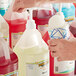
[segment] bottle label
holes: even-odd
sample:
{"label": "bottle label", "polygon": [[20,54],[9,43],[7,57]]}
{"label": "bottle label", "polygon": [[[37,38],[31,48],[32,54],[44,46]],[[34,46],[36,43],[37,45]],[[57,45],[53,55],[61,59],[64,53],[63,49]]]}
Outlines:
{"label": "bottle label", "polygon": [[65,30],[64,28],[58,28],[51,30],[48,31],[49,35],[51,39],[59,39],[64,38],[65,39],[69,38],[70,34],[68,33],[69,31],[65,26]]}
{"label": "bottle label", "polygon": [[27,64],[26,67],[26,76],[49,76],[49,62],[47,61],[42,61],[40,62]]}
{"label": "bottle label", "polygon": [[17,42],[20,38],[22,36],[23,32],[18,32],[20,33],[12,33],[11,38],[12,38],[11,42],[12,40],[12,48],[14,48]]}
{"label": "bottle label", "polygon": [[65,20],[67,22],[72,22],[75,18],[75,16],[68,16],[70,17],[66,17]]}
{"label": "bottle label", "polygon": [[0,74],[0,76],[18,76],[18,71],[15,71],[4,75]]}
{"label": "bottle label", "polygon": [[[54,73],[57,74],[64,74],[72,72],[74,72],[75,62],[76,61],[66,61],[58,62],[56,57],[55,59],[54,57]],[[58,28],[51,30],[48,31],[49,33],[50,38],[53,39],[62,39],[60,38],[68,39],[70,36],[69,30],[68,29],[70,28],[66,27],[64,28]]]}
{"label": "bottle label", "polygon": [[4,36],[3,38],[9,43],[9,36]]}
{"label": "bottle label", "polygon": [[56,58],[54,60],[54,73],[57,74],[66,74],[72,72],[74,72],[74,69],[75,61],[68,61],[58,62]]}

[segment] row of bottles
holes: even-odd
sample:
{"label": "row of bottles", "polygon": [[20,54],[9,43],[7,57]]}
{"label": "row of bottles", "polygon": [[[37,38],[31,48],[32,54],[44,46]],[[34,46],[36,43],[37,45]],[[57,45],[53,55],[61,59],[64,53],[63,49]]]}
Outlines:
{"label": "row of bottles", "polygon": [[[14,12],[12,11],[12,7],[10,8],[9,9],[4,16],[5,19],[9,25],[9,30],[10,36],[9,34],[10,38],[9,36],[10,47],[13,48],[14,48],[14,47],[21,36],[26,28],[26,25],[28,18],[27,14],[28,16],[27,12],[20,13]],[[33,19],[35,20],[36,26],[36,27],[42,35],[43,38],[44,34],[48,31],[48,22],[50,18],[54,15],[55,15],[56,12],[58,12],[58,6],[57,9],[55,8],[56,4],[52,6],[52,4],[49,9],[45,8],[47,9],[43,9],[37,8],[39,9],[34,9],[33,14]],[[66,18],[66,16],[67,16],[68,19],[66,20],[70,21],[68,20],[72,21],[73,21],[73,20],[75,17],[75,9],[74,5],[73,5],[69,3],[68,5],[66,3],[65,9],[63,6],[62,10],[64,11],[62,11],[64,15],[64,18]],[[67,13],[67,12],[66,9],[67,11],[67,6],[69,6],[68,9],[70,11]],[[69,14],[69,13],[70,12],[73,11],[72,14]],[[64,3],[63,5],[65,5]],[[66,13],[68,14],[66,15],[66,14]]]}
{"label": "row of bottles", "polygon": [[[58,38],[65,38],[65,39],[69,38],[69,24],[64,21],[66,21],[68,22],[74,20],[75,14],[75,8],[73,4],[71,8],[71,4],[69,4],[69,10],[73,11],[71,15],[67,15],[69,16],[67,18],[65,14],[63,14],[67,11],[62,11],[63,13],[56,13],[58,12],[55,7],[54,9],[52,5],[50,10],[40,9],[36,9],[33,11],[29,10],[30,13],[29,18],[25,15],[27,15],[27,12],[20,13],[12,12],[8,14],[8,10],[7,12],[5,16],[4,15],[5,21],[2,16],[0,16],[1,20],[5,22],[2,23],[1,21],[1,32],[0,30],[1,35],[0,36],[2,37],[0,40],[1,41],[2,49],[0,52],[1,56],[0,58],[1,62],[1,63],[5,63],[1,65],[0,69],[2,69],[0,72],[1,75],[5,75],[7,76],[14,75],[18,76],[17,75],[19,71],[19,76],[23,75],[24,76],[49,76],[49,71],[50,73],[50,76],[74,76],[74,61],[70,61],[62,62],[61,63],[57,62],[57,60],[51,57],[51,52],[50,55],[50,66],[49,63],[49,54],[48,47],[45,42],[43,42],[46,41],[47,43],[45,35],[47,35],[48,39],[47,40],[51,38],[51,39]],[[56,36],[50,36],[53,34],[50,31],[52,30],[53,32],[53,29],[57,29],[62,32],[63,32],[65,36],[64,37],[57,33]],[[14,48],[14,53],[15,51],[16,55],[9,49],[8,44],[6,44],[4,40],[2,39],[3,38],[8,41],[9,41],[10,44],[9,44],[11,48]],[[7,49],[6,47],[8,47],[8,48],[7,54],[5,51]],[[57,66],[58,70],[58,71],[55,70]],[[66,64],[64,66],[60,65],[62,64]],[[11,17],[7,18],[10,14]],[[67,33],[68,34],[65,34],[65,30]],[[50,26],[49,30],[48,32],[48,26],[49,28]],[[62,30],[58,29],[60,28],[64,30]],[[49,65],[50,67],[50,72],[49,70]],[[5,68],[3,69],[2,68],[5,66]],[[67,67],[69,67],[70,68],[65,68]],[[61,9],[63,10],[65,8]],[[68,12],[69,14],[70,12],[70,11]],[[33,21],[34,19],[35,21],[35,22]],[[56,21],[56,23],[53,22]],[[4,42],[5,46],[3,44]],[[2,71],[5,70],[4,72]],[[50,22],[49,20],[50,18]],[[49,21],[49,25],[48,23]],[[18,55],[18,59],[17,57]],[[64,68],[62,68],[63,66]],[[31,13],[32,12],[34,13]],[[65,20],[64,19],[65,17]],[[30,20],[27,20],[28,19]],[[5,26],[6,25],[8,26]],[[59,26],[56,26],[57,25]],[[37,29],[39,30],[36,30]],[[67,31],[66,30],[67,28]],[[44,38],[44,41],[43,40]],[[6,48],[3,48],[4,47]],[[57,64],[54,64],[55,63]]]}

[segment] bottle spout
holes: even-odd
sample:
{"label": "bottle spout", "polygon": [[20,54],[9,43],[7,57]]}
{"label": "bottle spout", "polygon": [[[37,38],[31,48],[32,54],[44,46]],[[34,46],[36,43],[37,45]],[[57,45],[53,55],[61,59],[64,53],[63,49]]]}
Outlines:
{"label": "bottle spout", "polygon": [[62,3],[60,3],[59,6],[59,12],[62,12]]}
{"label": "bottle spout", "polygon": [[34,20],[33,19],[33,9],[30,8],[29,11],[29,20],[28,20],[26,25],[26,29],[36,29],[36,25]]}

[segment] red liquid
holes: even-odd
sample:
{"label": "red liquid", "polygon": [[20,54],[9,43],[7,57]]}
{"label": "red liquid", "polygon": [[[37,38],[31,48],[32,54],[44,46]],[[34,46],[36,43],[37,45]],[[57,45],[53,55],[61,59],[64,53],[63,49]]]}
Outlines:
{"label": "red liquid", "polygon": [[5,60],[5,57],[0,57],[0,67],[3,66],[8,65],[10,60]]}
{"label": "red liquid", "polygon": [[49,20],[56,12],[55,10],[50,11],[52,10],[34,10],[33,13],[33,19],[35,20],[36,26],[36,30],[37,28],[43,37],[44,35],[47,31],[48,27],[47,29]]}
{"label": "red liquid", "polygon": [[[76,36],[76,23],[74,23],[73,26],[70,26],[70,30],[74,36],[75,38]],[[76,16],[76,3],[74,3],[75,9],[75,18]],[[75,75],[76,73],[76,60],[75,62]]]}
{"label": "red liquid", "polygon": [[26,23],[27,21],[23,19],[17,19],[15,20],[10,20],[8,21],[7,19],[7,21],[9,25],[10,28],[11,26],[10,30],[11,28],[11,32],[17,33],[18,32],[24,32],[24,31],[26,28]]}
{"label": "red liquid", "polygon": [[48,24],[48,22],[50,18],[51,17],[56,13],[48,10],[34,10],[33,13],[33,20],[34,18],[36,25],[37,30],[38,29],[38,25],[44,25]]}
{"label": "red liquid", "polygon": [[9,25],[9,34],[10,38],[9,36],[10,42],[10,48],[12,46],[11,39],[11,34],[14,33],[24,32],[26,28],[26,25],[27,21],[23,19],[17,19],[15,20],[6,20]]}
{"label": "red liquid", "polygon": [[11,55],[10,53],[11,59],[10,60],[6,60],[5,57],[0,57],[0,75],[4,75],[14,71],[18,70],[18,59],[16,55],[12,52]]}

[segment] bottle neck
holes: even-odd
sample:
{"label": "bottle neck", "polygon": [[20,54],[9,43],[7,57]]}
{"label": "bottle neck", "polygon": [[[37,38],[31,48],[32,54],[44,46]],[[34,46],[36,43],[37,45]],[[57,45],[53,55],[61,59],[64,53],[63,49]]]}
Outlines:
{"label": "bottle neck", "polygon": [[28,20],[27,22],[26,29],[36,29],[36,25],[34,20],[30,19],[32,20]]}

